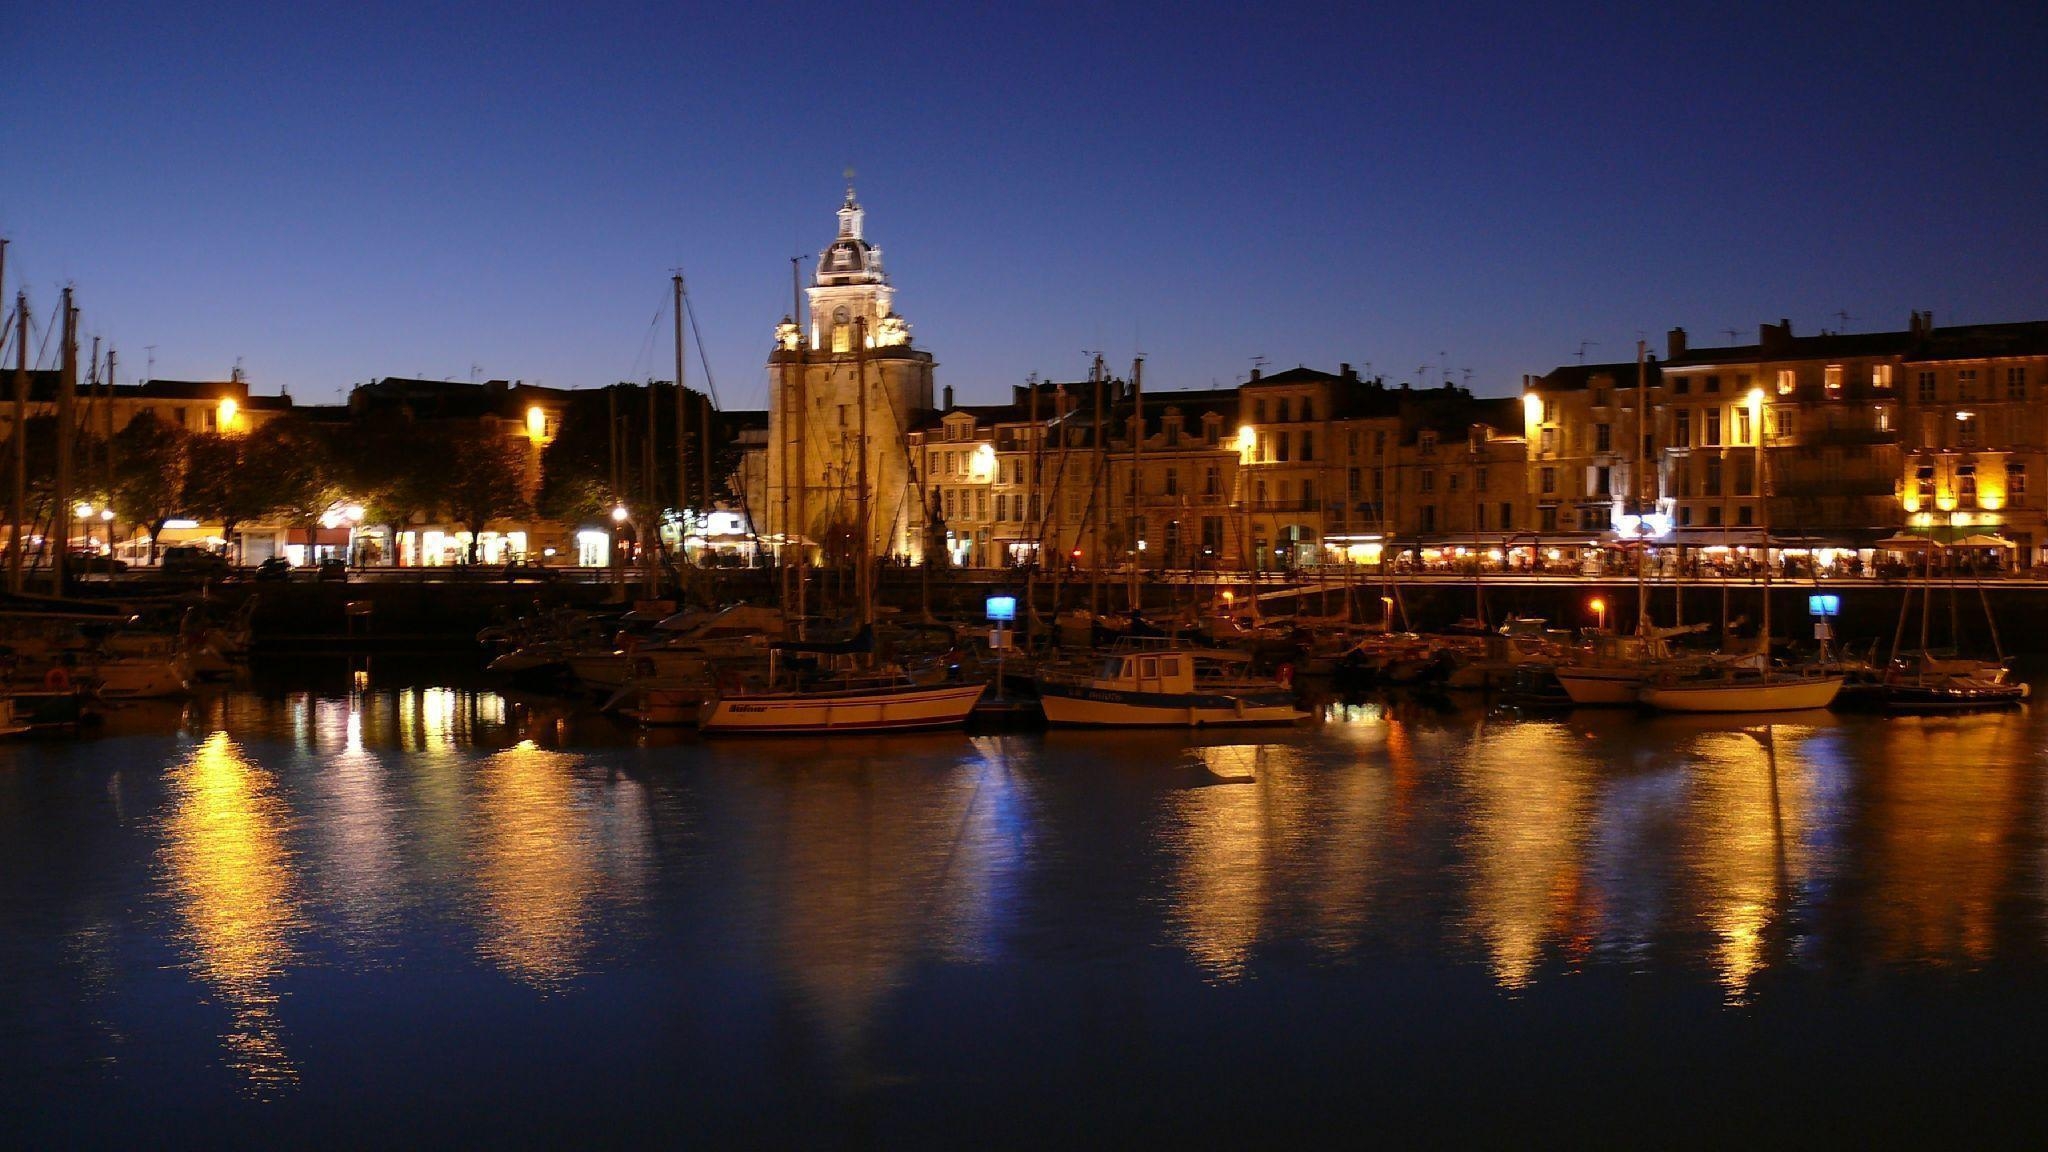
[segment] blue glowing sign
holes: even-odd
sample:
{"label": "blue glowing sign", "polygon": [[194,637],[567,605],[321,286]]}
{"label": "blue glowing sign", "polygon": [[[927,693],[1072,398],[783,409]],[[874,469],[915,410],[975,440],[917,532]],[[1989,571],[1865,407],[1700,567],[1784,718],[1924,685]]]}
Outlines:
{"label": "blue glowing sign", "polygon": [[991,621],[1014,622],[1016,611],[1016,597],[1009,595],[991,595],[986,598],[986,618]]}
{"label": "blue glowing sign", "polygon": [[1809,614],[1818,617],[1834,617],[1839,615],[1840,596],[1836,594],[1813,594],[1808,596]]}

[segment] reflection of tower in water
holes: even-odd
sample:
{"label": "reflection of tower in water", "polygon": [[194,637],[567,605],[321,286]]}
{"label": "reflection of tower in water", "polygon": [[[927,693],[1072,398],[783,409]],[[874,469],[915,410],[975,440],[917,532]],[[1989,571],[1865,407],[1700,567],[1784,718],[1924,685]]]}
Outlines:
{"label": "reflection of tower in water", "polygon": [[1528,985],[1547,945],[1553,938],[1573,935],[1585,902],[1584,858],[1593,799],[1590,769],[1570,730],[1562,724],[1519,723],[1476,733],[1463,777],[1471,805],[1465,853],[1469,856],[1468,930],[1487,951],[1496,982],[1509,989]]}
{"label": "reflection of tower in water", "polygon": [[912,965],[929,958],[975,963],[996,958],[1004,945],[1030,845],[1028,801],[1000,754],[1001,739],[978,741],[981,756],[927,770],[833,752],[772,780],[782,824],[771,837],[775,961],[804,1011],[820,1031],[833,1070],[855,1087],[868,1077],[866,1045],[870,1026]]}
{"label": "reflection of tower in water", "polygon": [[291,936],[300,923],[295,900],[292,860],[284,839],[290,818],[269,774],[249,761],[224,732],[214,732],[166,776],[173,797],[160,856],[168,892],[181,924],[180,936],[189,969],[218,993],[233,1018],[225,1040],[232,1064],[258,1089],[292,1084],[297,1077],[282,1044],[275,983],[294,957]]}

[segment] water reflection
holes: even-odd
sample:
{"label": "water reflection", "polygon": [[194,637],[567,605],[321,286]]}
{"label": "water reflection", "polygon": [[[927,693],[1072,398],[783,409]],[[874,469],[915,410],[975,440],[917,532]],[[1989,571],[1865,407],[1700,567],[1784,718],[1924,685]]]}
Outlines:
{"label": "water reflection", "polygon": [[297,1075],[282,1042],[276,983],[295,958],[292,940],[301,923],[295,900],[292,860],[285,841],[289,818],[270,773],[251,762],[225,732],[215,732],[170,770],[171,809],[165,824],[161,858],[189,967],[221,997],[233,1020],[224,1040],[231,1064],[258,1090],[290,1084]]}
{"label": "water reflection", "polygon": [[1868,806],[1873,831],[1870,912],[1875,921],[1877,949],[1890,962],[1980,965],[1990,961],[1997,947],[2001,902],[2013,887],[2020,816],[2026,804],[2025,768],[2030,752],[2004,714],[1905,719],[1885,728],[1882,755],[1869,765]]}
{"label": "water reflection", "polygon": [[1495,981],[1504,988],[1519,988],[1530,982],[1547,945],[1559,937],[1582,943],[1585,891],[1584,860],[1594,802],[1593,773],[1581,740],[1564,723],[1489,724],[1476,736],[1461,775],[1470,806],[1466,848],[1469,858],[1468,931],[1486,951]]}
{"label": "water reflection", "polygon": [[585,818],[578,806],[572,770],[579,758],[524,742],[489,756],[476,766],[475,881],[482,904],[479,947],[484,956],[508,975],[542,990],[557,990],[575,977],[588,944],[588,924],[600,877]]}
{"label": "water reflection", "polygon": [[1811,863],[1806,843],[1814,773],[1797,751],[1810,730],[1794,725],[1773,725],[1733,731],[1701,733],[1689,747],[1691,784],[1684,818],[1690,841],[1688,885],[1693,920],[1713,933],[1709,957],[1730,1000],[1745,999],[1752,979],[1767,962],[1767,948],[1784,936],[1796,886],[1807,876]]}

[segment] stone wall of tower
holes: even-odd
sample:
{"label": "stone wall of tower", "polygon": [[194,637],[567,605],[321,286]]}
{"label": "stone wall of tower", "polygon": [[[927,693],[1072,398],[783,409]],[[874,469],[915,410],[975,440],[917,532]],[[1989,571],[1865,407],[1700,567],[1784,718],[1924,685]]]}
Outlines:
{"label": "stone wall of tower", "polygon": [[[837,524],[849,527],[858,520],[862,358],[861,354],[777,349],[770,359],[771,406],[767,469],[767,507],[758,514],[770,535],[799,535],[811,543],[805,552],[815,560]],[[868,554],[882,558],[899,551],[905,525],[917,522],[906,432],[932,410],[934,361],[929,353],[908,346],[873,349],[865,355],[869,510]]]}

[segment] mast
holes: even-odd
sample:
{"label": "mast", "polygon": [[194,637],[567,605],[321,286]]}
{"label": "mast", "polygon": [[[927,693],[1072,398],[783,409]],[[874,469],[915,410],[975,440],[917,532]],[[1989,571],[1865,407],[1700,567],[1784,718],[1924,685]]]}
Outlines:
{"label": "mast", "polygon": [[1127,609],[1135,615],[1141,607],[1142,590],[1140,569],[1143,558],[1144,524],[1141,500],[1143,490],[1142,475],[1142,451],[1145,429],[1142,393],[1142,370],[1144,358],[1140,356],[1133,360],[1133,397],[1134,407],[1131,436],[1131,467],[1129,532],[1132,561],[1127,589]]}
{"label": "mast", "polygon": [[[115,373],[117,362],[116,351],[110,346],[106,354],[104,380],[102,420],[102,433],[105,491],[110,506],[115,490],[115,449],[114,438],[115,426],[113,410]],[[110,550],[113,542],[113,521],[108,521],[108,543]]]}
{"label": "mast", "polygon": [[[798,620],[798,637],[802,639],[802,621],[806,613],[807,590],[807,546],[803,534],[808,528],[808,463],[806,455],[805,423],[808,419],[808,396],[806,363],[809,344],[800,327],[796,386],[794,398],[794,418],[791,423],[796,459],[798,544],[796,549],[795,598]],[[792,260],[793,294],[801,295],[796,289],[800,256]]]}
{"label": "mast", "polygon": [[[676,294],[674,309],[676,313],[676,513],[690,506],[690,431],[688,427],[688,406],[681,400],[687,395],[682,386],[682,269],[677,269],[670,276],[670,285]],[[688,531],[688,521],[684,521],[684,531]],[[679,542],[676,551],[683,551]]]}
{"label": "mast", "polygon": [[1105,431],[1105,383],[1102,358],[1099,353],[1095,355],[1090,377],[1094,388],[1094,410],[1093,433],[1094,445],[1090,503],[1090,616],[1099,615],[1101,608],[1101,545],[1107,446]]}
{"label": "mast", "polygon": [[53,594],[61,598],[65,592],[70,534],[72,523],[71,487],[73,460],[73,402],[77,373],[76,310],[73,305],[73,290],[67,286],[62,293],[62,333],[60,370],[56,403],[57,429],[57,469],[55,499],[52,517],[54,548],[46,548],[52,557]]}
{"label": "mast", "polygon": [[[1636,632],[1639,640],[1648,637],[1650,617],[1647,595],[1647,546],[1644,542],[1642,489],[1643,473],[1646,467],[1648,397],[1646,367],[1646,341],[1638,340],[1638,371],[1634,433],[1635,465],[1631,472],[1628,510],[1636,516],[1637,585],[1636,592],[1637,621]],[[1760,427],[1752,430],[1760,436]]]}
{"label": "mast", "polygon": [[1771,616],[1771,583],[1770,524],[1768,497],[1768,456],[1764,448],[1763,395],[1761,388],[1752,390],[1747,399],[1752,409],[1752,432],[1756,455],[1756,497],[1758,504],[1758,521],[1761,526],[1763,573],[1762,577],[1761,644],[1764,657],[1764,672],[1769,674],[1772,625]]}
{"label": "mast", "polygon": [[16,366],[14,375],[13,474],[10,539],[8,562],[9,590],[18,594],[23,590],[23,527],[26,516],[26,426],[29,384],[26,351],[28,339],[28,309],[25,291],[17,294],[16,329]]}
{"label": "mast", "polygon": [[856,560],[860,566],[857,575],[857,590],[861,603],[861,620],[864,625],[872,625],[874,617],[874,577],[871,558],[870,519],[867,365],[867,323],[865,315],[855,319],[855,340],[858,416],[857,516],[859,539]]}
{"label": "mast", "polygon": [[1040,471],[1042,460],[1042,432],[1038,418],[1039,389],[1035,376],[1026,382],[1029,390],[1027,403],[1029,436],[1026,490],[1026,516],[1032,524],[1035,540],[1030,563],[1026,570],[1027,610],[1026,629],[1027,641],[1032,637],[1031,617],[1036,611],[1034,581],[1035,572],[1044,564],[1045,534],[1039,491]]}

